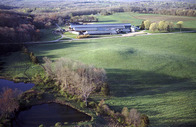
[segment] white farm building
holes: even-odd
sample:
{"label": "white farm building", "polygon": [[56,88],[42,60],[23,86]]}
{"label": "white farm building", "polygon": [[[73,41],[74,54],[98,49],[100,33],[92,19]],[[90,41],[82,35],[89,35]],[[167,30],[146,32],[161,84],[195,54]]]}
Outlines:
{"label": "white farm building", "polygon": [[84,34],[96,35],[105,34],[111,34],[126,33],[131,32],[131,24],[127,23],[120,23],[116,24],[94,24],[78,25],[72,25],[72,23],[69,27],[70,30],[73,31],[75,32],[73,33]]}

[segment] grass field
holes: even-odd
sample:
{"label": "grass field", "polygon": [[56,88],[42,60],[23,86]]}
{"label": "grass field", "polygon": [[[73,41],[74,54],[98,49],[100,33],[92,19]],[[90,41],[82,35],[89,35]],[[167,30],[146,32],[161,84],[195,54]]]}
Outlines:
{"label": "grass field", "polygon": [[[175,16],[166,15],[152,14],[144,14],[132,13],[129,12],[125,13],[116,13],[112,15],[106,16],[104,16],[100,15],[96,16],[99,20],[100,22],[97,23],[131,23],[131,24],[136,26],[141,25],[142,21],[145,20],[149,20],[153,22],[158,22],[163,20],[168,21],[170,21],[176,23],[179,21],[183,21],[184,23],[184,28],[192,28],[195,30],[196,28],[196,19],[195,17]],[[187,29],[183,29],[185,30]]]}
{"label": "grass field", "polygon": [[4,68],[0,70],[0,76],[13,77],[11,78],[23,77],[25,78],[32,77],[37,73],[42,73],[43,71],[43,70],[39,65],[33,64],[32,63],[30,60],[29,56],[21,52],[12,52],[14,53],[10,53],[10,55],[5,57],[1,57],[1,61],[4,63],[3,66]]}
{"label": "grass field", "polygon": [[63,35],[68,38],[72,38],[76,39],[76,38],[78,35],[68,32],[65,32]]}
{"label": "grass field", "polygon": [[[67,41],[49,44],[30,45],[27,47],[37,55],[40,61],[45,55],[53,60],[63,57],[81,61],[87,64],[89,64],[106,69],[111,92],[111,96],[106,98],[106,103],[110,105],[114,110],[120,111],[125,106],[129,108],[136,108],[142,113],[147,114],[150,118],[150,127],[191,127],[196,126],[196,37],[196,33],[180,33],[176,34],[170,34],[146,36],[140,36],[119,38],[101,39],[81,40],[69,42]],[[2,61],[7,63],[4,73],[2,75],[6,74],[14,76],[19,74],[23,76],[24,67],[28,64],[29,60],[25,58],[24,54],[18,53],[13,53],[8,57],[3,58]],[[114,23],[129,22],[135,25],[140,25],[143,19],[139,19],[138,16],[144,16],[155,17],[160,15],[124,13],[118,13],[113,15],[102,17],[104,16],[98,16],[101,23]],[[184,27],[193,29],[196,28],[196,23],[195,18],[185,17],[181,17],[184,22]],[[30,75],[37,73],[42,73],[43,70],[39,67],[35,65],[31,65],[32,67],[26,72]],[[92,97],[95,99],[101,99],[98,97]],[[184,18],[191,18],[188,20]],[[165,18],[168,16],[162,16]]]}
{"label": "grass field", "polygon": [[41,29],[40,31],[41,35],[39,36],[41,36],[40,41],[50,41],[55,40],[61,37],[62,36],[58,34],[54,34],[52,31],[56,28],[52,28],[50,29]]}
{"label": "grass field", "polygon": [[182,33],[184,34],[161,35],[133,37],[120,38],[78,41],[69,42],[64,42],[53,44],[46,44],[33,46],[29,48],[39,57],[46,56],[54,60],[61,57],[64,57],[81,61],[87,64],[91,64],[97,67],[102,67],[106,69],[109,83],[111,88],[111,97],[107,98],[106,101],[112,108],[120,111],[121,108],[125,106],[138,109],[141,112],[146,114],[150,117],[151,127],[157,127],[182,126],[186,127],[189,125],[196,125],[195,120],[196,122],[196,85],[196,41],[195,43],[196,38],[195,33]]}

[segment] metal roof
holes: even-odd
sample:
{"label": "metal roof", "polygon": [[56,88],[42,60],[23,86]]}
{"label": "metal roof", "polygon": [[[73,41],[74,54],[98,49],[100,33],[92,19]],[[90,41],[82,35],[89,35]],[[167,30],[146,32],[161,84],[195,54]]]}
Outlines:
{"label": "metal roof", "polygon": [[114,30],[121,29],[125,29],[125,27],[123,26],[109,26],[103,27],[104,26],[100,27],[73,27],[73,30],[78,31],[103,31]]}
{"label": "metal roof", "polygon": [[70,25],[71,28],[80,27],[87,27],[85,28],[89,27],[87,28],[92,27],[124,27],[128,26],[126,27],[130,26],[131,28],[131,24],[129,23],[120,23],[116,24],[94,24],[80,25]]}
{"label": "metal roof", "polygon": [[83,34],[88,34],[92,35],[95,34],[93,35],[102,34],[117,34],[117,32],[113,30],[109,30],[111,31],[87,31]]}
{"label": "metal roof", "polygon": [[97,31],[97,28],[86,28],[74,27],[73,30],[78,31]]}

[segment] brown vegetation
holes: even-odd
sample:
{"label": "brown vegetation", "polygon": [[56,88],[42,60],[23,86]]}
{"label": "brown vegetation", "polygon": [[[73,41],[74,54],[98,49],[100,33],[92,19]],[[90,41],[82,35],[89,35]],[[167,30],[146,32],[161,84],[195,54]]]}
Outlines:
{"label": "brown vegetation", "polygon": [[119,126],[138,127],[147,127],[149,123],[149,120],[147,116],[143,114],[142,116],[140,113],[136,110],[138,109],[132,109],[129,111],[130,110],[126,107],[123,108],[121,113],[113,111],[114,110],[111,110],[107,104],[106,105],[104,100],[101,100],[98,105],[96,109],[96,112],[102,115],[105,115],[111,117],[114,121],[118,122]]}
{"label": "brown vegetation", "polygon": [[13,43],[29,41],[35,41],[39,39],[39,30],[34,26],[32,22],[33,18],[30,16],[24,14],[4,11],[1,11],[0,14],[0,42],[3,43],[9,43],[9,42]]}
{"label": "brown vegetation", "polygon": [[95,91],[100,91],[101,88],[106,81],[106,73],[104,69],[95,68],[95,67],[83,64],[83,63],[75,61],[69,59],[61,58],[54,62],[50,61],[48,58],[44,57],[43,59],[45,63],[44,66],[43,66],[47,74],[47,76],[56,81],[56,84],[60,87],[61,91],[64,91],[72,95],[76,95],[80,98],[83,98],[87,105],[87,100],[90,94]]}
{"label": "brown vegetation", "polygon": [[7,117],[11,114],[17,110],[18,110],[19,106],[18,98],[21,94],[22,93],[18,90],[17,89],[13,90],[9,88],[7,88],[3,90],[4,91],[0,93],[0,118],[3,117]]}
{"label": "brown vegetation", "polygon": [[77,39],[88,38],[91,36],[87,34],[88,35],[79,35],[76,37]]}

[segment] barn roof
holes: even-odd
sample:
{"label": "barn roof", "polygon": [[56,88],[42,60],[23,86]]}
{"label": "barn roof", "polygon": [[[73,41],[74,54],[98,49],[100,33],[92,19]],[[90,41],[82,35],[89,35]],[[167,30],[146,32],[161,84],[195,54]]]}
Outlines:
{"label": "barn roof", "polygon": [[84,33],[89,34],[116,34],[117,32],[113,30],[109,30],[107,31],[87,31]]}
{"label": "barn roof", "polygon": [[89,27],[87,28],[92,27],[127,27],[125,26],[129,27],[130,26],[131,28],[131,24],[129,23],[119,23],[115,24],[93,24],[79,25],[70,25],[71,28],[75,28],[78,27],[82,28],[82,27],[86,28]]}
{"label": "barn roof", "polygon": [[106,27],[100,26],[102,27],[73,27],[73,30],[78,31],[105,31],[108,30],[106,31],[110,30],[119,29],[123,29],[126,27],[122,26],[104,26]]}

